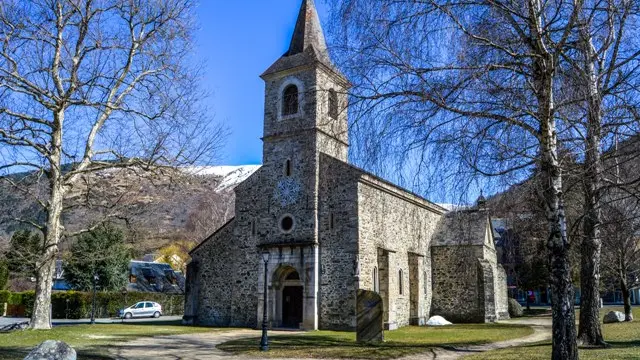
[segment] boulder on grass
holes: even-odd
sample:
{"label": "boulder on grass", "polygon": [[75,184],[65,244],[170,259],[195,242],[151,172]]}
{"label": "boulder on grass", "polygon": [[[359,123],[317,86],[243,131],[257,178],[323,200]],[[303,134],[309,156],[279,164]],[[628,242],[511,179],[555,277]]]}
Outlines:
{"label": "boulder on grass", "polygon": [[523,315],[523,309],[521,305],[514,299],[509,297],[508,302],[508,308],[509,316],[513,318],[522,317]]}
{"label": "boulder on grass", "polygon": [[448,321],[444,318],[440,316],[434,316],[430,318],[429,319],[426,324],[429,326],[439,326],[452,325],[452,323]]}
{"label": "boulder on grass", "polygon": [[68,345],[62,341],[46,340],[39,345],[28,354],[23,360],[76,360],[76,351]]}
{"label": "boulder on grass", "polygon": [[625,320],[625,314],[621,312],[617,311],[611,311],[605,315],[603,322],[606,324],[611,323],[624,322]]}

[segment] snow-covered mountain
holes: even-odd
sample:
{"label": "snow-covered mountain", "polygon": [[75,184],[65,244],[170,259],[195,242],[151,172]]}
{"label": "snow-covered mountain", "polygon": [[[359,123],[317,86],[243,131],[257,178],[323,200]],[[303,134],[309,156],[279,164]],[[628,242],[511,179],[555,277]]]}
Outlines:
{"label": "snow-covered mountain", "polygon": [[245,180],[262,166],[258,165],[244,165],[242,166],[198,166],[186,168],[183,170],[189,174],[206,177],[208,176],[220,178],[220,182],[215,191],[221,191],[233,188]]}

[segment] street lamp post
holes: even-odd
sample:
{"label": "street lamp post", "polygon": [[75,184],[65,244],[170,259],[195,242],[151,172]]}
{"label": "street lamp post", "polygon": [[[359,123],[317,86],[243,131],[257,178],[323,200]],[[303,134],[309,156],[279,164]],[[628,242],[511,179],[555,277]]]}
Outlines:
{"label": "street lamp post", "polygon": [[94,274],[93,279],[93,290],[92,303],[91,320],[90,322],[92,325],[95,324],[95,315],[96,295],[96,290],[97,282],[99,278],[98,274]]}
{"label": "street lamp post", "polygon": [[268,339],[267,334],[268,320],[267,297],[267,274],[268,270],[267,268],[270,255],[269,251],[265,248],[262,253],[262,257],[264,264],[264,277],[263,300],[263,311],[262,334],[260,348],[261,351],[268,351]]}

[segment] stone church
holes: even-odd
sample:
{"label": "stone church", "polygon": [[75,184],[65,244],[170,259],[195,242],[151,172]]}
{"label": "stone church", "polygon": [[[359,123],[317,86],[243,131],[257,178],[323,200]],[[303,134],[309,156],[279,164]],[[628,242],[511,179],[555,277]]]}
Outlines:
{"label": "stone church", "polygon": [[[488,322],[508,317],[506,279],[504,269],[497,263],[489,215],[481,205],[471,210],[448,212],[442,207],[348,163],[347,156],[349,147],[347,109],[349,82],[331,61],[313,0],[304,0],[288,51],[261,75],[265,83],[265,105],[262,167],[236,188],[235,216],[192,251],[187,273],[185,320],[196,324],[241,327],[259,327],[266,310],[270,326],[286,328],[352,330],[356,327],[356,291],[360,289],[377,291],[383,299],[385,328],[390,330],[411,324],[423,325],[430,315],[440,315],[454,322]],[[266,255],[268,307],[263,310],[265,266]]]}

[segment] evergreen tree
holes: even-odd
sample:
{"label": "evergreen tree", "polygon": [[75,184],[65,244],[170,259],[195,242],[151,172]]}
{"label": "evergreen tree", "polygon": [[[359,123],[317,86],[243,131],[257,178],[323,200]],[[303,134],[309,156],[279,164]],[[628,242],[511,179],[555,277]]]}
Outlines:
{"label": "evergreen tree", "polygon": [[124,233],[115,226],[107,224],[99,227],[78,237],[65,260],[64,269],[64,277],[75,290],[90,291],[93,287],[93,277],[96,273],[99,277],[97,285],[102,291],[118,291],[127,284],[128,266],[131,256],[131,249],[126,245]]}
{"label": "evergreen tree", "polygon": [[2,259],[1,261],[0,259],[0,290],[5,290],[8,282],[9,275],[9,271],[8,266],[6,260]]}

